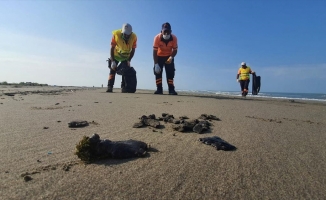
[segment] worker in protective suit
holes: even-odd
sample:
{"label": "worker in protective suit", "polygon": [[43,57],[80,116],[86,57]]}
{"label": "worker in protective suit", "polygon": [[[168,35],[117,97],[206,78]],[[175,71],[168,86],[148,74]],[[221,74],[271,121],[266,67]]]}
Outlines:
{"label": "worker in protective suit", "polygon": [[154,37],[153,49],[154,71],[156,82],[157,89],[154,94],[163,94],[162,80],[162,76],[163,68],[165,68],[166,72],[166,77],[168,86],[169,94],[172,95],[177,95],[174,84],[175,68],[174,59],[177,53],[178,47],[177,37],[172,33],[171,25],[167,22],[162,25],[162,29],[160,33]]}
{"label": "worker in protective suit", "polygon": [[247,66],[245,62],[243,62],[242,61],[241,66],[238,71],[236,79],[238,80],[236,81],[240,83],[240,85],[243,98],[244,97],[248,94],[248,88],[250,81],[250,74],[254,74],[255,72],[251,70],[252,69],[248,66]]}
{"label": "worker in protective suit", "polygon": [[[124,24],[123,24],[122,28],[117,30],[112,31],[111,47],[110,54],[109,64],[110,70],[110,74],[109,74],[107,92],[112,92],[115,80],[116,71],[118,66],[119,62],[126,62],[128,66],[129,67],[130,67],[130,63],[134,55],[136,46],[137,46],[137,38],[136,34],[132,32],[132,27],[130,24],[126,23]],[[122,75],[122,81],[121,86],[123,92],[124,84],[124,75]]]}

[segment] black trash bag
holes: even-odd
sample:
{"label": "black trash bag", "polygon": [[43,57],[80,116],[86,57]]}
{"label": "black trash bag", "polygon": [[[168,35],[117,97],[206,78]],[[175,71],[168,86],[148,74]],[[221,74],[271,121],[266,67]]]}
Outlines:
{"label": "black trash bag", "polygon": [[136,92],[137,84],[137,78],[135,69],[132,67],[128,67],[128,70],[125,70],[124,74],[122,78],[124,83],[124,87],[122,87],[122,92],[130,93],[134,93]]}
{"label": "black trash bag", "polygon": [[147,144],[141,141],[133,140],[119,141],[101,140],[99,135],[95,133],[92,137],[88,137],[84,136],[76,146],[76,150],[75,154],[83,161],[87,163],[90,163],[100,159],[107,158],[123,159],[127,158],[140,157],[145,156],[149,147]]}
{"label": "black trash bag", "polygon": [[125,75],[125,72],[129,70],[130,68],[128,65],[127,61],[122,61],[117,67],[116,71],[118,75]]}
{"label": "black trash bag", "polygon": [[252,85],[252,95],[258,95],[259,91],[260,91],[261,83],[261,78],[260,76],[256,76],[255,72],[253,75],[252,73],[252,80],[253,78]]}

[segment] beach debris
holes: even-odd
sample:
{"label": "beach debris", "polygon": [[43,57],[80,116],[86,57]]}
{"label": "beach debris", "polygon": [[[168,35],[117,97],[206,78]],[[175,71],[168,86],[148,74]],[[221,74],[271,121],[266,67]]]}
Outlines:
{"label": "beach debris", "polygon": [[26,182],[31,181],[33,178],[32,179],[31,175],[41,173],[37,171],[34,171],[30,173],[28,172],[23,173],[19,176],[23,177],[23,180]]}
{"label": "beach debris", "polygon": [[157,120],[155,115],[153,114],[147,116],[145,115],[141,116],[139,119],[140,121],[134,124],[133,127],[134,128],[140,128],[146,126],[150,126],[155,128],[159,128],[160,127],[160,123],[159,120]]}
{"label": "beach debris", "polygon": [[15,96],[16,93],[4,93],[4,95],[9,96]]}
{"label": "beach debris", "polygon": [[134,140],[118,141],[113,141],[105,139],[101,140],[99,135],[95,133],[91,137],[83,136],[83,137],[76,146],[76,150],[75,155],[77,155],[82,161],[86,163],[90,163],[100,159],[110,158],[121,159],[137,157],[142,157],[146,154],[149,147],[147,144],[141,141]]}
{"label": "beach debris", "polygon": [[61,103],[57,103],[54,105],[59,105]]}
{"label": "beach debris", "polygon": [[99,123],[98,123],[93,120],[94,121],[89,122],[89,124],[95,125],[99,125]]}
{"label": "beach debris", "polygon": [[211,124],[209,121],[205,120],[194,119],[192,120],[180,120],[180,123],[176,124],[172,126],[173,129],[180,132],[197,132],[195,133],[201,134],[210,129]]}
{"label": "beach debris", "polygon": [[180,132],[184,132],[193,131],[193,129],[196,124],[196,120],[188,121],[184,120],[183,119],[180,123],[172,126],[173,129]]}
{"label": "beach debris", "polygon": [[43,129],[49,129],[49,127],[43,127]]}
{"label": "beach debris", "polygon": [[64,165],[63,163],[62,170],[67,171],[69,171],[73,165],[76,165],[73,163],[65,163]]}
{"label": "beach debris", "polygon": [[161,121],[172,123],[176,123],[180,123],[180,121],[178,122],[178,120],[174,118],[174,116],[167,113],[162,113],[162,117],[158,117],[158,120]]}
{"label": "beach debris", "polygon": [[72,121],[68,123],[68,127],[72,128],[76,128],[88,126],[89,124],[87,121],[77,120],[73,121]]}
{"label": "beach debris", "polygon": [[202,134],[203,132],[208,130],[211,124],[207,121],[200,121],[193,127],[193,131],[199,134]]}
{"label": "beach debris", "polygon": [[230,144],[219,137],[217,136],[212,136],[214,137],[199,138],[199,142],[200,141],[205,144],[210,145],[216,148],[216,150],[232,151],[237,149],[236,148],[236,147]]}
{"label": "beach debris", "polygon": [[146,126],[151,126],[155,128],[159,128],[161,126],[159,122],[160,121],[162,121],[166,123],[172,123],[172,129],[176,131],[183,132],[195,132],[199,134],[201,134],[210,129],[211,123],[207,120],[215,120],[219,121],[221,120],[217,117],[213,115],[202,114],[198,119],[194,119],[190,120],[187,116],[181,116],[177,119],[172,115],[168,113],[162,113],[162,117],[158,117],[156,120],[155,114],[149,115],[150,116],[143,115],[143,116],[139,118],[141,120],[133,125],[134,128],[138,128]]}
{"label": "beach debris", "polygon": [[27,182],[33,179],[32,178],[32,177],[28,175],[27,175],[23,177],[24,181]]}

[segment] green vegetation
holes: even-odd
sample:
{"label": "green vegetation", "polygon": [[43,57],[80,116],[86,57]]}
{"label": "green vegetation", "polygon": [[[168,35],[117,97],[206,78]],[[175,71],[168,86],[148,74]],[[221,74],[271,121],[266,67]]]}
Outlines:
{"label": "green vegetation", "polygon": [[83,136],[83,137],[76,146],[76,150],[74,154],[78,156],[78,158],[82,160],[84,163],[88,164],[96,161],[100,159],[110,158],[110,154],[106,152],[102,148],[102,152],[98,152],[98,143],[95,142],[91,142],[91,138],[87,137],[88,136]]}
{"label": "green vegetation", "polygon": [[48,84],[42,84],[34,82],[27,82],[13,83],[9,83],[6,81],[2,81],[4,82],[0,82],[0,85],[13,85],[14,87],[25,86],[48,86]]}

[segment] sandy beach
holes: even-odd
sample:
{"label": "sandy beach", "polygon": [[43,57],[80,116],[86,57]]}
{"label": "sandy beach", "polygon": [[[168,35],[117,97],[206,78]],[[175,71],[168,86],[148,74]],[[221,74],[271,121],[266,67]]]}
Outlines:
{"label": "sandy beach", "polygon": [[[181,92],[178,96],[165,95],[153,95],[153,91],[139,90],[133,94],[121,93],[119,88],[115,88],[113,93],[106,93],[104,88],[56,87],[27,87],[17,88],[6,86],[0,86],[0,137],[1,160],[0,169],[0,199],[218,199],[326,199],[326,102],[295,101],[270,99],[231,97],[215,95],[201,95]],[[74,154],[76,145],[83,136],[91,136],[95,133],[99,134],[101,138],[116,141],[132,139],[142,141],[151,145],[156,151],[149,151],[145,157],[128,159],[107,159],[86,165]],[[212,121],[211,129],[201,134],[190,132],[184,133],[173,130],[170,123],[161,122],[163,128],[157,129],[151,127],[133,128],[133,124],[143,115],[154,114],[159,117],[163,113],[169,113],[175,117],[184,116],[194,119],[203,114],[215,115],[220,121]],[[198,138],[219,136],[238,149],[234,151],[217,151],[214,147],[201,143]],[[74,120],[85,120],[91,123],[83,128],[69,128],[68,123]],[[27,173],[31,180],[23,179]]]}

